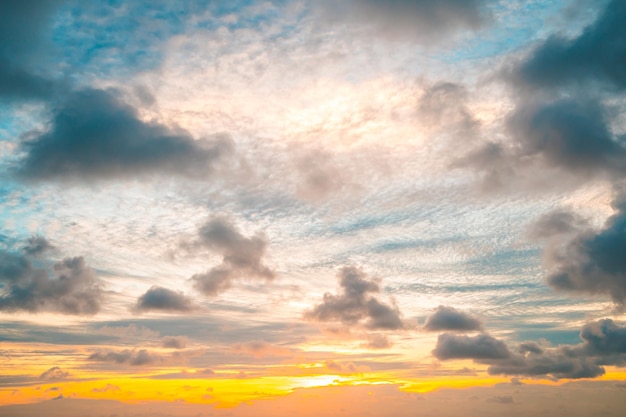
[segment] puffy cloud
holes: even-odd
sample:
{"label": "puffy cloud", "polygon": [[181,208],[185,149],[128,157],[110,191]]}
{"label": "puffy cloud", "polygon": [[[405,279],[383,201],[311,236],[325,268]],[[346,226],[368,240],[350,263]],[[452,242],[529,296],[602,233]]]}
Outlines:
{"label": "puffy cloud", "polygon": [[232,151],[232,141],[223,137],[213,141],[196,140],[187,132],[179,128],[171,128],[156,122],[141,120],[136,109],[124,101],[119,92],[114,90],[84,89],[70,93],[59,107],[54,109],[49,131],[31,133],[32,137],[21,143],[22,158],[14,169],[19,177],[34,180],[63,179],[84,180],[104,179],[155,173],[178,174],[196,178],[204,178],[211,175],[216,162]]}
{"label": "puffy cloud", "polygon": [[487,334],[480,334],[472,337],[447,333],[439,335],[436,347],[432,352],[435,357],[441,360],[456,359],[474,359],[478,360],[491,359],[501,359],[510,357],[511,353],[505,343]]}
{"label": "puffy cloud", "polygon": [[568,379],[591,378],[597,377],[602,375],[606,372],[594,359],[581,356],[574,355],[566,345],[558,348],[544,350],[540,353],[528,352],[524,355],[514,355],[501,361],[491,361],[487,372],[492,375],[496,375],[500,374],[537,377],[544,377],[548,376],[552,378],[559,379],[567,378]]}
{"label": "puffy cloud", "polygon": [[622,366],[626,364],[626,327],[617,324],[608,318],[584,325],[579,333],[583,342],[575,345],[560,345],[555,347],[530,341],[519,343],[516,349],[510,350],[504,342],[485,334],[472,337],[441,334],[433,352],[434,356],[441,360],[456,359],[472,359],[479,363],[490,365],[487,372],[492,375],[509,375],[535,377],[546,377],[554,379],[564,379],[594,378],[605,374],[604,365],[615,365]]}
{"label": "puffy cloud", "polygon": [[616,304],[623,306],[626,299],[626,258],[623,251],[626,246],[626,203],[619,196],[614,202],[616,213],[607,220],[603,228],[599,230],[588,228],[583,228],[574,233],[564,242],[559,241],[549,242],[544,249],[544,263],[548,271],[547,281],[555,289],[576,293],[599,294],[609,295]]}
{"label": "puffy cloud", "polygon": [[613,320],[609,319],[598,320],[598,321],[585,324],[581,330],[580,336],[584,343],[584,350],[586,354],[593,355],[607,356],[622,355],[626,354],[626,327],[617,325]]}
{"label": "puffy cloud", "polygon": [[328,293],[324,294],[322,303],[316,306],[312,310],[305,312],[305,318],[322,322],[340,322],[347,325],[363,325],[369,329],[379,329],[392,330],[403,329],[405,325],[401,318],[401,314],[397,307],[382,303],[369,294],[381,292],[378,281],[369,279],[364,272],[355,267],[343,267],[339,273],[339,281],[342,292],[338,295]]}
{"label": "puffy cloud", "polygon": [[330,19],[345,20],[373,28],[377,34],[393,38],[410,38],[431,43],[448,37],[457,31],[463,29],[477,29],[484,25],[490,18],[490,13],[487,7],[489,0],[395,0],[391,1],[381,0],[348,0],[340,2],[324,1],[320,3],[330,15]]}
{"label": "puffy cloud", "polygon": [[526,158],[536,156],[542,157],[549,165],[563,168],[571,172],[586,174],[601,172],[621,174],[626,166],[626,149],[611,133],[605,108],[596,100],[578,97],[579,98],[565,98],[547,102],[540,100],[527,100],[518,105],[508,121],[508,128],[519,145],[517,158]]}
{"label": "puffy cloud", "polygon": [[194,287],[205,295],[215,295],[230,288],[234,280],[241,277],[252,278],[260,278],[270,282],[275,276],[275,272],[263,263],[263,258],[267,249],[268,242],[265,236],[259,233],[250,237],[244,236],[231,221],[223,217],[213,217],[199,229],[198,240],[191,245],[197,248],[206,248],[220,253],[223,257],[222,262],[205,273],[193,275],[191,279],[194,283]]}
{"label": "puffy cloud", "polygon": [[423,329],[427,331],[473,331],[482,330],[482,323],[477,319],[464,312],[458,310],[452,307],[442,306],[438,306],[435,310],[426,320]]}
{"label": "puffy cloud", "polygon": [[557,170],[570,175],[578,181],[587,181],[594,178],[620,179],[626,171],[626,147],[621,139],[613,132],[611,125],[614,115],[601,99],[585,94],[569,94],[550,97],[538,94],[529,97],[519,93],[521,97],[506,119],[505,123],[510,142],[501,142],[486,141],[460,156],[452,164],[452,168],[471,168],[483,174],[484,188],[488,191],[515,184],[521,176],[532,180],[535,172],[544,173],[548,170]]}
{"label": "puffy cloud", "polygon": [[49,381],[62,380],[67,379],[69,375],[69,373],[65,371],[64,371],[60,368],[61,367],[55,366],[42,373],[40,376],[40,379]]}
{"label": "puffy cloud", "polygon": [[47,270],[34,266],[26,256],[12,254],[0,250],[0,281],[3,285],[3,290],[0,294],[0,310],[11,311],[23,310],[31,312],[48,311],[65,314],[84,315],[92,315],[99,311],[103,296],[99,280],[95,273],[86,263],[82,257],[67,258],[53,265],[51,275]]}
{"label": "puffy cloud", "polygon": [[182,312],[192,310],[194,307],[191,299],[187,297],[183,294],[163,287],[153,286],[145,293],[139,297],[135,306],[134,305],[134,310],[138,312],[153,311]]}
{"label": "puffy cloud", "polygon": [[[622,22],[626,16],[626,7],[621,0],[614,0],[603,4],[597,19],[577,36],[570,39],[554,35],[543,41],[525,57],[514,60],[504,78],[512,89],[515,106],[506,120],[506,132],[511,141],[487,142],[458,160],[456,166],[473,168],[484,173],[489,186],[511,185],[535,171],[555,168],[576,176],[578,181],[586,181],[597,176],[607,177],[613,180],[622,178],[626,168],[626,148],[620,135],[614,131],[616,116],[621,110],[615,92],[626,87],[626,71],[619,58],[626,53],[626,31]],[[599,84],[610,88],[597,88]]]}
{"label": "puffy cloud", "polygon": [[600,82],[621,89],[626,87],[626,70],[623,59],[626,53],[626,27],[623,23],[626,19],[626,4],[621,0],[611,0],[601,12],[597,20],[590,25],[577,37],[570,39],[555,35],[542,42],[520,66],[516,72],[517,79],[526,85],[535,86],[541,88],[549,88],[567,83],[577,83]]}

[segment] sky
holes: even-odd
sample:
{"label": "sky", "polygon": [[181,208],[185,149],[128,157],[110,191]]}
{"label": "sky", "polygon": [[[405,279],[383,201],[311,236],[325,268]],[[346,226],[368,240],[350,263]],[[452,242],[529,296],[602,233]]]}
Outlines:
{"label": "sky", "polygon": [[98,417],[103,416],[444,416],[623,415],[626,410],[626,40],[626,3],[622,0],[235,0],[231,1],[115,0],[24,0],[0,3],[0,416]]}

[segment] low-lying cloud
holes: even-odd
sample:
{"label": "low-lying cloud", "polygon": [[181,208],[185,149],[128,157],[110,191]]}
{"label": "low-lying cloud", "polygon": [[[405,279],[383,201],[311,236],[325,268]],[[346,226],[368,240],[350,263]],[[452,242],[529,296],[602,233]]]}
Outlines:
{"label": "low-lying cloud", "polygon": [[481,334],[474,337],[462,336],[446,333],[439,336],[433,355],[440,360],[461,359],[472,359],[478,363],[490,365],[487,372],[491,375],[503,375],[537,377],[561,379],[595,378],[606,373],[604,365],[626,366],[626,327],[619,325],[609,318],[585,324],[580,331],[581,343],[574,345],[559,345],[554,347],[545,342],[541,344],[530,341],[519,343],[516,349],[511,349],[502,341],[487,334]]}

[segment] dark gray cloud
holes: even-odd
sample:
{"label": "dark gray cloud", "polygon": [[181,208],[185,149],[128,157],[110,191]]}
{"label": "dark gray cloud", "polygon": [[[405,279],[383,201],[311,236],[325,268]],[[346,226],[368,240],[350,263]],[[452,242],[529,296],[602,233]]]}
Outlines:
{"label": "dark gray cloud", "polygon": [[482,323],[477,319],[468,314],[451,307],[444,306],[440,306],[435,309],[434,313],[427,317],[426,321],[423,327],[424,330],[429,331],[475,331],[482,330]]}
{"label": "dark gray cloud", "polygon": [[136,350],[125,349],[120,351],[97,352],[90,355],[87,360],[97,362],[109,362],[119,364],[128,364],[132,366],[144,366],[153,364],[163,362],[164,358],[162,356],[144,349]]}
{"label": "dark gray cloud", "polygon": [[622,175],[626,166],[626,150],[620,141],[612,135],[606,110],[598,100],[579,98],[565,98],[547,102],[542,100],[527,100],[519,104],[508,120],[508,129],[519,146],[517,158],[522,159],[535,156],[542,157],[548,165],[560,167],[575,173],[590,174],[598,172],[606,172]]}
{"label": "dark gray cloud", "polygon": [[369,279],[363,271],[355,267],[343,267],[339,273],[339,281],[342,293],[335,295],[326,292],[323,297],[323,302],[305,313],[305,318],[322,322],[340,322],[347,325],[355,325],[360,324],[369,329],[380,329],[395,330],[405,328],[405,324],[401,318],[401,314],[396,305],[390,306],[380,302],[370,294],[380,292],[378,280]]}
{"label": "dark gray cloud", "polygon": [[626,327],[620,326],[610,319],[603,319],[595,322],[585,324],[581,330],[580,336],[584,344],[583,349],[586,354],[606,357],[614,356],[617,362],[621,361],[626,353]]}
{"label": "dark gray cloud", "polygon": [[0,281],[3,285],[3,293],[0,297],[0,310],[9,311],[15,311],[22,310],[31,312],[48,311],[65,314],[86,315],[92,315],[99,311],[103,296],[100,282],[94,271],[87,265],[82,257],[67,258],[53,265],[51,273],[45,269],[37,267],[25,256],[0,251]]}
{"label": "dark gray cloud", "polygon": [[567,84],[585,84],[590,82],[598,82],[607,84],[618,89],[626,88],[626,66],[623,61],[626,54],[626,3],[622,0],[612,0],[606,5],[605,9],[601,11],[597,20],[587,27],[579,36],[570,39],[555,35],[551,36],[539,45],[517,69],[515,74],[519,81],[528,86],[533,86],[541,88],[550,88]]}
{"label": "dark gray cloud", "polygon": [[441,334],[433,354],[441,360],[454,359],[472,359],[479,363],[490,365],[487,372],[492,375],[503,375],[537,377],[557,379],[595,378],[605,373],[604,365],[626,366],[626,328],[609,319],[604,319],[584,325],[580,332],[581,343],[573,345],[561,345],[554,347],[546,343],[541,344],[531,341],[520,342],[515,349],[509,350],[505,343],[486,334],[472,337]]}
{"label": "dark gray cloud", "polygon": [[504,185],[509,183],[514,176],[518,162],[513,151],[501,143],[487,141],[475,147],[454,160],[451,164],[451,168],[471,168],[477,171],[481,174],[481,191],[490,192],[501,189]]}
{"label": "dark gray cloud", "polygon": [[55,246],[50,243],[45,237],[41,236],[33,236],[26,241],[26,244],[23,248],[23,252],[27,255],[34,256],[38,256],[56,250]]}
{"label": "dark gray cloud", "polygon": [[[603,4],[596,20],[579,35],[570,39],[555,34],[543,41],[526,56],[514,62],[503,77],[511,88],[516,105],[505,122],[512,142],[505,144],[489,143],[461,158],[458,165],[473,167],[484,173],[490,184],[510,187],[520,178],[554,168],[570,174],[579,182],[598,176],[621,179],[626,171],[626,149],[623,138],[613,130],[615,118],[623,109],[611,99],[626,86],[626,68],[623,63],[626,52],[626,29],[623,24],[626,17],[626,4],[620,0],[614,0]],[[545,184],[545,178],[541,178],[540,185]]]}
{"label": "dark gray cloud", "polygon": [[135,306],[134,305],[134,310],[138,312],[155,311],[183,312],[192,310],[194,307],[191,299],[187,297],[183,294],[163,287],[153,286],[145,293],[139,297]]}
{"label": "dark gray cloud", "polygon": [[503,360],[489,362],[490,366],[487,371],[491,375],[513,375],[535,377],[548,377],[556,379],[569,379],[594,378],[602,375],[606,372],[603,367],[599,365],[596,359],[574,354],[574,353],[568,345],[544,350],[540,353],[528,352],[523,355],[514,355]]}
{"label": "dark gray cloud", "polygon": [[545,178],[532,177],[534,173],[555,169],[559,172],[569,174],[576,182],[587,181],[593,178],[621,179],[626,171],[626,147],[622,139],[612,131],[613,110],[607,108],[602,100],[585,94],[558,96],[551,98],[539,94],[529,97],[521,95],[516,106],[506,119],[506,130],[512,140],[508,143],[485,142],[456,159],[452,164],[452,168],[471,168],[483,174],[484,187],[488,192],[506,185],[510,189],[522,176],[541,184],[546,184]]}
{"label": "dark gray cloud", "polygon": [[0,98],[17,99],[49,99],[54,92],[57,82],[46,73],[47,63],[43,58],[50,45],[45,34],[49,26],[52,15],[61,1],[51,0],[24,0],[20,1],[0,1]]}
{"label": "dark gray cloud", "polygon": [[232,142],[224,136],[213,141],[196,140],[187,132],[179,128],[171,128],[156,122],[141,120],[136,109],[124,101],[119,92],[113,90],[84,89],[70,93],[53,111],[48,132],[31,132],[30,138],[21,143],[22,157],[15,168],[16,174],[21,178],[33,180],[67,179],[78,180],[91,180],[159,173],[184,175],[195,178],[205,178],[211,174],[217,161],[232,151]]}
{"label": "dark gray cloud", "polygon": [[291,349],[272,344],[262,340],[257,340],[255,341],[250,341],[236,344],[232,346],[232,351],[237,354],[242,354],[257,357],[255,358],[268,357],[293,357],[295,352]]}
{"label": "dark gray cloud", "polygon": [[339,2],[325,1],[320,3],[326,10],[331,20],[347,21],[364,25],[373,29],[376,34],[392,38],[409,38],[431,43],[446,38],[460,30],[467,29],[475,30],[483,26],[490,18],[490,12],[487,6],[491,1],[487,0],[350,0]]}
{"label": "dark gray cloud", "polygon": [[574,293],[591,294],[608,294],[616,304],[623,306],[626,299],[626,257],[624,251],[626,244],[626,203],[621,196],[614,201],[615,214],[608,219],[602,229],[581,228],[566,242],[557,241],[548,243],[544,249],[544,264],[548,270],[547,281],[553,288]]}
{"label": "dark gray cloud", "polygon": [[197,240],[188,246],[195,248],[205,248],[220,253],[223,257],[222,262],[205,273],[193,275],[192,279],[195,288],[204,294],[213,296],[230,288],[234,280],[240,278],[259,278],[270,282],[275,276],[275,272],[263,263],[263,258],[267,250],[268,242],[265,236],[260,233],[250,237],[244,236],[231,221],[223,217],[214,217],[200,227]]}
{"label": "dark gray cloud", "polygon": [[44,372],[40,375],[40,379],[48,381],[63,380],[68,378],[69,374],[68,372],[64,371],[60,368],[60,367],[56,366],[51,368]]}
{"label": "dark gray cloud", "polygon": [[439,335],[436,347],[432,352],[435,357],[441,360],[456,359],[473,359],[477,360],[494,359],[501,359],[510,357],[511,353],[505,343],[487,334],[481,334],[474,336],[467,336],[445,333]]}

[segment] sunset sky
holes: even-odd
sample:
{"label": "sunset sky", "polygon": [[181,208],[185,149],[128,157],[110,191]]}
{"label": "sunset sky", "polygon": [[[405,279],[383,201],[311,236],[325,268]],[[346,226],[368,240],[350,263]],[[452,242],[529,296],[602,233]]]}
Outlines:
{"label": "sunset sky", "polygon": [[0,2],[0,416],[92,417],[107,416],[354,416],[624,416],[626,407],[626,0],[326,0],[226,1],[198,0],[22,0]]}

